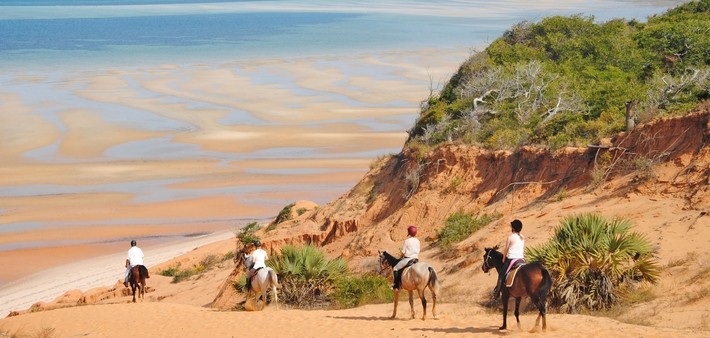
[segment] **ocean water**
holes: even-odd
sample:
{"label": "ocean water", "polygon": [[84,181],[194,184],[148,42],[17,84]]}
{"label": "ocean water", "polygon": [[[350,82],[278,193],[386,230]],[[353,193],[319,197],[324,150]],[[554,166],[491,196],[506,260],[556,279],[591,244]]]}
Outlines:
{"label": "ocean water", "polygon": [[[95,182],[81,177],[57,178],[0,183],[0,199],[28,199],[54,196],[111,193],[132,195],[135,204],[195,199],[211,196],[234,196],[242,203],[268,206],[234,218],[271,217],[295,195],[324,204],[350,188],[355,181],[300,182],[299,178],[346,172],[365,173],[367,166],[342,168],[317,164],[327,160],[348,159],[368,160],[399,151],[401,143],[375,141],[393,134],[403,135],[417,117],[420,96],[409,97],[410,88],[427,88],[427,76],[412,77],[411,70],[446,62],[450,75],[468,52],[483,48],[515,23],[525,20],[536,21],[546,16],[580,14],[604,21],[614,18],[645,20],[649,15],[658,14],[680,2],[676,1],[621,1],[615,0],[539,1],[442,0],[438,1],[397,0],[393,1],[313,1],[64,0],[0,0],[0,149],[22,149],[19,161],[0,160],[0,171],[21,177],[27,163],[77,167],[77,173],[88,165],[138,163],[144,161],[216,160],[218,169],[240,167],[237,174],[265,177],[294,176],[293,183],[259,183],[217,187],[201,183],[189,188],[175,188],[204,181],[207,174],[188,173],[178,177],[137,178],[127,174],[120,180]],[[191,139],[181,140],[185,135],[220,137],[219,128],[244,136],[243,127],[264,128],[264,136],[278,138],[287,130],[314,131],[322,139],[345,124],[353,135],[346,144],[309,145],[310,140],[283,142],[272,147],[259,147],[255,139],[247,150],[213,149]],[[76,137],[67,117],[79,113],[95,115],[107,133],[119,128],[158,135],[139,137],[109,146],[99,154],[72,157],[62,153],[62,147]],[[35,219],[29,216],[14,218],[17,208],[0,205],[0,234],[69,226],[114,226],[118,224],[167,224],[176,220],[123,215],[121,220]],[[265,96],[263,108],[236,90],[227,92],[210,74],[226,70],[231,78],[247,79],[248,86],[286,94],[286,100]],[[56,137],[48,144],[26,145],[32,126],[15,126],[13,118],[21,114],[39,119],[43,128]],[[70,239],[0,243],[0,256],[6,250],[67,244],[78,240]],[[247,163],[257,160],[289,161],[302,159],[315,162],[313,167],[249,167]],[[309,59],[310,71],[328,77],[336,73],[339,78],[319,87],[320,77],[297,74],[287,65]],[[439,50],[439,59],[432,61],[407,56],[421,50]],[[130,103],[99,95],[103,89],[131,95]],[[395,83],[371,90],[358,84],[364,77],[372,84]],[[461,58],[453,61],[443,58],[452,50]],[[383,91],[388,98],[377,99]],[[406,88],[394,93],[392,88]]]}
{"label": "ocean water", "polygon": [[347,54],[388,50],[400,50],[457,46],[474,47],[495,39],[514,23],[524,20],[534,21],[546,16],[576,14],[591,15],[602,21],[620,17],[644,20],[647,16],[661,12],[677,1],[666,1],[416,1],[186,1],[155,0],[143,1],[80,0],[35,1],[5,0],[0,3],[0,70],[41,69],[72,66],[143,65],[150,63],[166,63],[215,62],[243,58],[288,57]]}

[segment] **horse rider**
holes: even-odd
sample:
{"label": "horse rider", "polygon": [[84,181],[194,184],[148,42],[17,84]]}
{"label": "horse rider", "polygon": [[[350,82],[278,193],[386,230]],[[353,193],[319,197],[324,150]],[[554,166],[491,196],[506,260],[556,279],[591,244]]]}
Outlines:
{"label": "horse rider", "polygon": [[394,280],[394,284],[392,287],[393,290],[399,290],[401,283],[401,270],[408,265],[409,262],[414,259],[418,259],[418,256],[420,252],[420,242],[418,238],[416,238],[417,230],[415,226],[412,225],[407,228],[407,232],[408,236],[405,240],[401,251],[402,253],[402,257],[398,263],[393,267]]}
{"label": "horse rider", "polygon": [[[125,262],[126,271],[125,269],[124,283],[123,283],[125,287],[128,287],[128,278],[132,267],[139,265],[143,265],[143,261],[144,255],[141,249],[137,245],[136,241],[132,240],[130,244],[132,248],[128,249],[127,258]],[[148,274],[145,278],[150,278]]]}
{"label": "horse rider", "polygon": [[266,268],[265,262],[268,258],[267,252],[261,248],[262,244],[261,241],[258,240],[253,243],[256,248],[252,253],[245,257],[251,261],[247,275],[246,285],[246,289],[250,291],[251,285],[251,280],[258,270],[262,268]]}
{"label": "horse rider", "polygon": [[524,237],[521,233],[523,225],[521,221],[516,219],[511,222],[511,234],[507,237],[505,246],[503,252],[503,257],[504,261],[502,267],[499,271],[498,281],[493,293],[494,299],[498,299],[505,282],[505,277],[515,263],[524,263]]}

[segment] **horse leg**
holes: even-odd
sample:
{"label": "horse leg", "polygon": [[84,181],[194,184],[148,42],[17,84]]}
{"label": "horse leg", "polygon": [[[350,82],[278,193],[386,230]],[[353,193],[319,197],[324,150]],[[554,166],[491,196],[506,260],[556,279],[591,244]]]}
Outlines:
{"label": "horse leg", "polygon": [[536,319],[535,325],[531,331],[529,332],[535,332],[539,325],[541,317],[542,319],[542,328],[543,332],[546,332],[546,309],[545,302],[540,299],[538,298],[540,297],[534,297],[533,300],[534,304],[535,304],[539,311],[539,313]]}
{"label": "horse leg", "polygon": [[423,313],[422,320],[424,320],[426,319],[427,309],[427,302],[425,296],[424,290],[419,290],[417,291],[421,301],[423,309]]}
{"label": "horse leg", "polygon": [[433,287],[429,286],[431,287],[429,287],[432,294],[433,303],[432,310],[432,315],[434,319],[437,319],[436,310],[436,302],[437,296],[435,292]]}
{"label": "horse leg", "polygon": [[131,283],[132,295],[133,295],[132,302],[134,302],[135,304],[136,300],[135,293],[136,289],[136,285],[133,283]]}
{"label": "horse leg", "polygon": [[262,297],[261,295],[262,300],[262,304],[261,309],[262,310],[265,308],[267,300],[267,292],[268,288],[264,288],[262,291]]}
{"label": "horse leg", "polygon": [[509,295],[507,292],[503,292],[502,298],[503,306],[503,311],[502,309],[503,315],[503,322],[502,326],[499,327],[499,330],[505,330],[507,327],[507,317],[508,305]]}
{"label": "horse leg", "polygon": [[277,311],[279,307],[278,305],[278,301],[277,290],[276,286],[272,286],[272,292],[274,300],[276,306]]}
{"label": "horse leg", "polygon": [[411,313],[411,318],[409,319],[414,319],[415,317],[415,313],[413,305],[413,292],[412,290],[408,290],[409,298],[410,309]]}
{"label": "horse leg", "polygon": [[514,313],[516,320],[518,329],[521,330],[521,326],[519,318],[519,309],[522,297],[516,297],[515,300],[515,308]]}
{"label": "horse leg", "polygon": [[392,319],[396,318],[397,309],[399,298],[399,290],[394,290],[394,309],[391,318]]}

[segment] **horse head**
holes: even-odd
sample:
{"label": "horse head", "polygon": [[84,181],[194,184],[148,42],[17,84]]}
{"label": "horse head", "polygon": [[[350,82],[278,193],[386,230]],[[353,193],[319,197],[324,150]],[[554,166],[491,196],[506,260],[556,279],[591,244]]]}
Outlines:
{"label": "horse head", "polygon": [[389,266],[387,263],[386,257],[384,255],[385,251],[382,251],[378,250],[378,254],[379,272],[381,273],[385,271]]}
{"label": "horse head", "polygon": [[390,254],[386,251],[379,251],[378,249],[379,258],[380,270],[382,271],[386,269],[394,267],[399,261],[399,259]]}
{"label": "horse head", "polygon": [[238,252],[235,258],[235,260],[237,264],[237,266],[241,265],[245,270],[249,267],[250,263],[250,259],[249,255],[253,252],[255,248],[252,244],[248,244]]}
{"label": "horse head", "polygon": [[499,247],[497,245],[491,248],[486,248],[483,257],[483,263],[482,268],[483,272],[488,273],[489,270],[494,269],[502,263],[502,254],[497,251]]}

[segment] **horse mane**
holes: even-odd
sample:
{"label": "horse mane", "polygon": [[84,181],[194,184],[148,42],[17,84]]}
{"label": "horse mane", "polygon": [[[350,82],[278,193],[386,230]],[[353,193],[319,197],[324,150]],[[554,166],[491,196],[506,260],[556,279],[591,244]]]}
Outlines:
{"label": "horse mane", "polygon": [[391,266],[393,266],[397,264],[400,260],[400,259],[387,252],[386,250],[384,250],[380,251],[380,253]]}
{"label": "horse mane", "polygon": [[[485,250],[486,252],[490,252],[491,256],[494,256],[498,258],[500,258],[504,255],[502,253],[498,251],[499,247],[497,244],[496,246],[492,247],[486,247]],[[497,260],[500,261],[500,259]]]}

